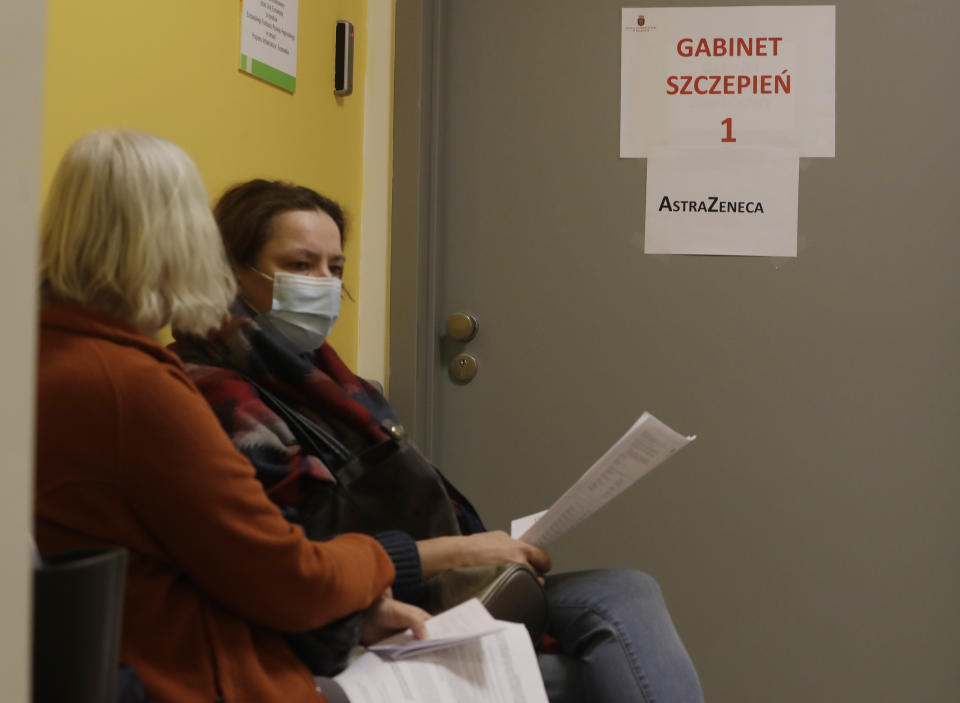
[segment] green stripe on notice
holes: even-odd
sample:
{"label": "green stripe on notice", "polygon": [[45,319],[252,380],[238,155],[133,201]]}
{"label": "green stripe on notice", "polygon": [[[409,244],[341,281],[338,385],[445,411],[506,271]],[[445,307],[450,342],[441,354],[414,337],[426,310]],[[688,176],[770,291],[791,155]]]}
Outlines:
{"label": "green stripe on notice", "polygon": [[248,57],[245,55],[241,54],[241,61],[240,66],[241,70],[246,72],[248,69],[247,70]]}
{"label": "green stripe on notice", "polygon": [[250,59],[250,69],[244,69],[253,75],[276,85],[291,92],[295,92],[296,82],[296,78],[277,69],[262,63],[254,59]]}

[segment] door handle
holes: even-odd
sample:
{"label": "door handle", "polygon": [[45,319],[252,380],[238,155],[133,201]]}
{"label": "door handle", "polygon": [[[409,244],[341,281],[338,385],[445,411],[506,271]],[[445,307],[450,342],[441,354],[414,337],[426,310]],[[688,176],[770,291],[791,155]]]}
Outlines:
{"label": "door handle", "polygon": [[448,337],[456,341],[463,342],[468,342],[475,338],[479,330],[479,323],[477,319],[473,314],[461,312],[457,312],[450,315],[446,321],[446,332]]}

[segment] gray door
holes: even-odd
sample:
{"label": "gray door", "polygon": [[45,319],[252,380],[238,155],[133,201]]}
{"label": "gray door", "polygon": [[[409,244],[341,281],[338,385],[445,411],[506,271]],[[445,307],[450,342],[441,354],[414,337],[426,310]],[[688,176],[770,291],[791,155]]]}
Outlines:
{"label": "gray door", "polygon": [[[555,546],[556,569],[637,567],[657,577],[711,702],[910,701],[954,703],[960,699],[960,523],[959,374],[960,336],[957,98],[956,32],[960,11],[954,2],[843,1],[837,9],[837,158],[801,160],[798,258],[793,259],[643,255],[645,161],[618,159],[620,7],[610,0],[399,0],[390,395],[436,461],[476,504],[492,528],[548,505],[645,409],[698,440]],[[443,319],[458,310],[477,314],[480,334],[466,345],[443,339]],[[470,385],[452,384],[445,365],[461,350],[479,359],[479,373]]]}

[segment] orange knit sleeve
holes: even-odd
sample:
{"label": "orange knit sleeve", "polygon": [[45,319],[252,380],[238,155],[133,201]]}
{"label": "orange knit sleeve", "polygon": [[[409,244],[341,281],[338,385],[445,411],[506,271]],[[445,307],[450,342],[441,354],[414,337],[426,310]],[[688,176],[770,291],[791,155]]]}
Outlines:
{"label": "orange knit sleeve", "polygon": [[393,563],[378,542],[366,536],[349,533],[321,543],[307,540],[299,527],[288,522],[266,495],[249,462],[233,446],[209,406],[180,368],[161,366],[165,370],[134,374],[117,379],[120,421],[118,482],[137,516],[168,557],[213,598],[253,622],[289,632],[314,629],[371,604],[394,579]]}

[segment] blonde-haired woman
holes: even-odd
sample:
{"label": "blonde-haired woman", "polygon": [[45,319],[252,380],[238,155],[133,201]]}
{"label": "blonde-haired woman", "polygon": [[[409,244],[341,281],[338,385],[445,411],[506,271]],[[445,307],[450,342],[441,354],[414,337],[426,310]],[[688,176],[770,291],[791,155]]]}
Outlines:
{"label": "blonde-haired woman", "polygon": [[145,133],[110,129],[83,136],[67,150],[54,178],[43,213],[40,275],[42,296],[38,381],[36,528],[41,551],[51,552],[99,544],[119,544],[130,550],[120,659],[138,673],[150,697],[163,701],[322,702],[310,672],[289,649],[283,634],[319,628],[359,610],[366,615],[351,631],[349,619],[337,633],[361,632],[365,642],[409,625],[421,632],[425,613],[388,596],[395,569],[382,547],[370,537],[346,534],[324,543],[312,542],[286,520],[266,496],[249,462],[235,449],[176,357],[150,336],[168,323],[200,335],[220,325],[236,290],[198,172],[189,157],[174,144]]}

